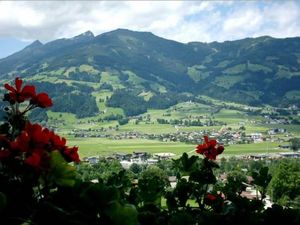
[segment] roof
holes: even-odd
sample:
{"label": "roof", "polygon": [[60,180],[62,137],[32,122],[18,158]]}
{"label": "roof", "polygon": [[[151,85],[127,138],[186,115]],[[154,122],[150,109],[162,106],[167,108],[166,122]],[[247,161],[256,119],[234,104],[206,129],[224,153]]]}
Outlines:
{"label": "roof", "polygon": [[171,157],[177,155],[173,153],[169,153],[165,152],[167,153],[154,153],[153,155],[161,157]]}

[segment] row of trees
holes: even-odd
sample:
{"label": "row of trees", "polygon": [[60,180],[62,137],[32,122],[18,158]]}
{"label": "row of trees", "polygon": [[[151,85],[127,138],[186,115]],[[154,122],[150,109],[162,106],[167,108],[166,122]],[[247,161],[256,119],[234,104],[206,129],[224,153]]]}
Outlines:
{"label": "row of trees", "polygon": [[184,95],[172,92],[164,93],[157,93],[151,97],[147,102],[144,98],[137,95],[139,93],[132,92],[124,89],[120,89],[115,91],[111,97],[106,103],[107,106],[112,107],[119,107],[123,109],[126,116],[133,116],[141,114],[147,112],[147,108],[160,109],[165,109],[180,102],[191,100],[191,98],[194,99],[194,98]]}
{"label": "row of trees", "polygon": [[141,114],[147,112],[147,108],[145,102],[143,98],[135,95],[132,93],[125,91],[121,90],[117,90],[105,104],[109,107],[119,107],[123,109],[126,116],[132,116]]}
{"label": "row of trees", "polygon": [[90,87],[83,85],[79,84],[67,85],[65,82],[61,83],[39,82],[32,82],[33,85],[37,87],[38,90],[44,90],[52,97],[54,104],[52,111],[57,112],[65,112],[74,113],[77,118],[81,118],[86,117],[93,116],[100,112],[97,106],[95,98],[90,94],[94,89]]}

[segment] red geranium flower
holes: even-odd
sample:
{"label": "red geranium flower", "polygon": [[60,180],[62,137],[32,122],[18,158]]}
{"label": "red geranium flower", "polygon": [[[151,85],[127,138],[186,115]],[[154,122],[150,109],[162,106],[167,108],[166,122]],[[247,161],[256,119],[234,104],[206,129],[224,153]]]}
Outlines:
{"label": "red geranium flower", "polygon": [[[27,123],[26,125],[21,127],[22,128],[17,127],[18,135],[15,139],[9,140],[4,136],[0,134],[0,160],[7,158],[11,158],[39,170],[48,170],[50,165],[51,158],[49,153],[56,150],[60,152],[67,162],[79,162],[78,147],[70,147],[66,146],[66,139],[43,127],[38,124]],[[11,114],[12,119],[17,119],[21,118],[21,122],[26,123],[23,115],[34,108],[37,107],[45,108],[53,105],[51,98],[49,98],[48,94],[43,92],[36,94],[35,86],[26,85],[22,88],[23,81],[18,76],[15,80],[15,87],[5,83],[4,87],[9,91],[5,96],[3,100],[8,101],[12,104],[24,102],[26,100],[30,100],[30,103],[21,113],[18,107],[12,107]],[[14,123],[19,124],[19,120]],[[12,127],[15,124],[11,123]]]}
{"label": "red geranium flower", "polygon": [[212,194],[207,194],[204,199],[204,203],[208,205],[212,205],[217,199],[217,196],[216,196]]}
{"label": "red geranium flower", "polygon": [[70,148],[66,148],[63,152],[66,157],[66,160],[70,162],[72,161],[77,163],[81,161],[80,160],[78,153],[78,147],[74,147],[76,146]]}
{"label": "red geranium flower", "polygon": [[58,134],[57,136],[53,131],[50,131],[50,146],[52,150],[63,150],[66,146],[65,147],[66,143],[66,139],[65,138],[61,138]]}
{"label": "red geranium flower", "polygon": [[4,87],[9,91],[8,98],[9,99],[5,98],[5,99],[14,102],[12,103],[16,102],[21,103],[28,99],[33,98],[35,95],[35,87],[31,85],[25,85],[22,89],[22,85],[23,81],[19,78],[17,77],[15,80],[15,87],[12,86],[8,84],[5,84]]}
{"label": "red geranium flower", "polygon": [[216,147],[217,143],[217,141],[215,140],[210,140],[209,141],[208,136],[204,136],[204,139],[205,143],[198,145],[196,149],[196,152],[200,154],[204,154],[206,158],[213,160],[215,160],[217,155],[221,154],[224,150],[224,148],[225,147],[221,146]]}
{"label": "red geranium flower", "polygon": [[14,151],[15,150],[23,152],[27,152],[30,151],[30,152],[34,151],[35,148],[42,148],[46,146],[48,144],[50,136],[50,133],[48,129],[44,129],[38,124],[34,124],[28,123],[25,127],[25,129],[17,139],[11,143],[11,147]]}
{"label": "red geranium flower", "polygon": [[17,139],[10,144],[11,149],[16,152],[20,152],[20,154],[25,154],[25,163],[31,166],[35,167],[39,167],[43,164],[43,167],[47,166],[47,161],[49,160],[48,156],[48,152],[56,150],[60,151],[61,153],[68,162],[78,162],[80,161],[78,153],[78,147],[67,148],[66,143],[66,139],[61,137],[57,135],[52,131],[50,131],[46,128],[44,128],[38,124],[34,124],[28,123],[25,128],[25,129]]}
{"label": "red geranium flower", "polygon": [[44,108],[51,107],[53,104],[51,98],[49,98],[48,94],[44,93],[40,93],[38,94],[31,100],[31,104],[35,105],[39,107]]}
{"label": "red geranium flower", "polygon": [[39,167],[41,162],[41,156],[39,154],[35,153],[32,154],[32,155],[26,158],[25,163],[33,167]]}
{"label": "red geranium flower", "polygon": [[223,199],[222,194],[218,194],[216,195],[208,193],[204,198],[204,202],[205,204],[210,206],[214,209],[219,211],[220,209],[220,207],[224,206],[224,197]]}

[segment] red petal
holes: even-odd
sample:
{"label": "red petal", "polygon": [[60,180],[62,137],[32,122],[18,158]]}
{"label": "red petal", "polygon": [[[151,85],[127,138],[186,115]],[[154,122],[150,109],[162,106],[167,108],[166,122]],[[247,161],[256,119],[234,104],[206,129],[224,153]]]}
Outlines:
{"label": "red petal", "polygon": [[211,140],[210,139],[209,144],[213,146],[213,147],[216,146],[217,143],[216,140]]}
{"label": "red petal", "polygon": [[49,132],[44,132],[42,127],[38,124],[34,124],[32,127],[32,130],[30,135],[35,144],[40,146],[48,144],[50,136],[49,137]]}
{"label": "red petal", "polygon": [[80,159],[78,153],[78,147],[74,147],[76,146],[69,148],[67,148],[64,152],[64,153],[71,161],[76,162],[80,162]]}
{"label": "red petal", "polygon": [[22,90],[22,96],[27,99],[29,98],[33,98],[36,94],[35,89],[35,87],[31,85],[26,85]]}
{"label": "red petal", "polygon": [[26,159],[25,162],[27,164],[34,167],[38,167],[40,164],[41,159],[40,155],[39,155],[35,153],[34,153]]}
{"label": "red petal", "polygon": [[64,146],[66,144],[66,140],[63,136],[62,138],[62,142]]}
{"label": "red petal", "polygon": [[216,200],[217,197],[215,195],[211,194],[207,194],[207,196],[206,197],[211,200],[213,201]]}
{"label": "red petal", "polygon": [[224,150],[224,146],[220,146],[217,148],[218,154],[221,154]]}
{"label": "red petal", "polygon": [[19,92],[21,91],[21,87],[23,82],[18,76],[15,80],[16,91]]}
{"label": "red petal", "polygon": [[5,84],[4,87],[6,89],[9,91],[14,92],[16,92],[16,89],[10,85],[9,84]]}
{"label": "red petal", "polygon": [[203,154],[204,150],[205,152],[206,146],[204,145],[198,145],[196,148],[196,152],[200,154]]}
{"label": "red petal", "polygon": [[52,142],[53,148],[52,150],[61,150],[65,148],[66,140],[65,138],[61,138],[61,137],[55,134],[53,133],[55,132],[51,132],[50,142]]}
{"label": "red petal", "polygon": [[204,203],[208,205],[213,205],[214,203],[217,199],[217,197],[215,195],[211,194],[207,194],[204,199]]}
{"label": "red petal", "polygon": [[204,136],[204,140],[206,144],[207,143],[208,145],[209,141],[208,136]]}
{"label": "red petal", "polygon": [[30,137],[29,137],[27,132],[26,131],[22,131],[21,135],[14,141],[10,144],[11,149],[18,151],[24,152],[28,151],[28,144],[30,140]]}
{"label": "red petal", "polygon": [[53,105],[52,100],[49,98],[48,94],[44,93],[39,93],[36,97],[35,102],[37,105],[38,106],[42,108],[44,108],[49,107]]}

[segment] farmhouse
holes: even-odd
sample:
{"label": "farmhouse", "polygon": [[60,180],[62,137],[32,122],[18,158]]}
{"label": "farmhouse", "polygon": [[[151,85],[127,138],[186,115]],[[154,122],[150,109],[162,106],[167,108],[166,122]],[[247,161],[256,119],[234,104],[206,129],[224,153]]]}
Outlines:
{"label": "farmhouse", "polygon": [[279,153],[280,156],[286,158],[300,158],[300,153],[298,152],[286,152],[284,153]]}
{"label": "farmhouse", "polygon": [[263,138],[262,133],[251,133],[250,135],[254,142],[255,143],[262,142],[263,140]]}
{"label": "farmhouse", "polygon": [[269,135],[282,134],[287,132],[286,129],[282,128],[275,128],[268,130],[268,133]]}

